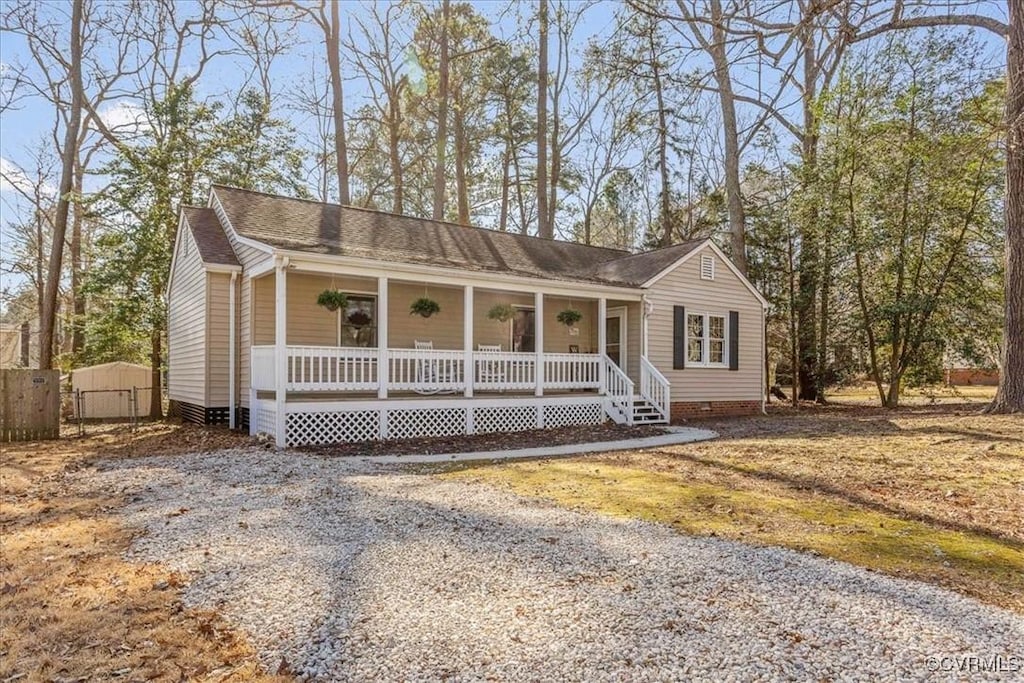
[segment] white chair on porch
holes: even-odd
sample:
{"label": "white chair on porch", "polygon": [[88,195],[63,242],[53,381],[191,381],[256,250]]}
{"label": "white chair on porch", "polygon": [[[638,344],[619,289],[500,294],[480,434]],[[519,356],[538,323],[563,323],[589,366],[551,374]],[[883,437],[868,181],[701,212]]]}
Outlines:
{"label": "white chair on porch", "polygon": [[[502,386],[505,382],[506,376],[504,364],[498,359],[483,358],[477,365],[477,381],[481,383],[496,383]],[[487,353],[499,353],[503,350],[500,344],[495,345],[479,344],[477,351]],[[504,391],[504,388],[500,388],[499,391]]]}
{"label": "white chair on porch", "polygon": [[[442,388],[440,384],[448,382],[452,379],[447,372],[443,372],[435,358],[426,357],[417,359],[416,366],[417,383],[427,385],[415,391],[417,393],[427,395],[442,393],[453,393],[454,390]],[[414,349],[418,351],[434,351],[433,341],[426,341],[414,340]]]}

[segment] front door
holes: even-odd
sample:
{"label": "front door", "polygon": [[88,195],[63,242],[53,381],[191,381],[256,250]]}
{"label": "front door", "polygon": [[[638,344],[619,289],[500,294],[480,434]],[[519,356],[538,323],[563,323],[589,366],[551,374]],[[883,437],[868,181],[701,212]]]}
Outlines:
{"label": "front door", "polygon": [[606,355],[621,368],[624,368],[626,353],[626,308],[610,308],[607,312],[605,322],[606,346]]}
{"label": "front door", "polygon": [[516,307],[515,311],[515,315],[512,321],[510,347],[514,352],[533,352],[536,350],[535,339],[535,312],[533,308]]}

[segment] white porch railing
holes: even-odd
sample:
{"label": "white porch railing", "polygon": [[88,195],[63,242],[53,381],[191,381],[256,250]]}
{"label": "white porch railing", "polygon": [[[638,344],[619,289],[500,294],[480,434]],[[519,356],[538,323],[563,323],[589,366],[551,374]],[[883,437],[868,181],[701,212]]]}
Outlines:
{"label": "white porch railing", "polygon": [[606,384],[606,394],[609,407],[609,416],[616,422],[622,424],[632,424],[634,417],[634,404],[633,400],[634,384],[621,368],[606,356],[602,359],[605,364]]}
{"label": "white porch railing", "polygon": [[374,390],[378,387],[377,370],[378,361],[376,349],[355,347],[332,347],[288,346],[288,379],[286,385],[287,391],[361,391]]}
{"label": "white porch railing", "polygon": [[[387,349],[387,390],[412,391],[425,394],[461,392],[465,390],[467,380],[472,380],[474,389],[487,391],[532,390],[536,385],[536,353],[477,351],[472,353],[473,371],[468,377],[464,367],[466,355],[460,350]],[[376,348],[344,347],[288,346],[286,390],[307,392],[324,391],[375,391],[378,387],[378,352]],[[554,390],[599,389],[601,356],[597,354],[550,353],[543,355],[544,371],[544,389]],[[275,389],[275,346],[252,346],[251,375],[253,389],[265,391]]]}
{"label": "white porch railing", "polygon": [[477,351],[472,354],[475,368],[474,388],[482,390],[529,390],[535,387],[536,354],[532,353],[493,351]]}
{"label": "white porch railing", "polygon": [[409,390],[424,393],[453,393],[465,389],[465,379],[463,370],[464,356],[463,351],[444,350],[388,349],[389,379],[387,388],[397,390]]}
{"label": "white porch railing", "polygon": [[646,356],[641,356],[640,362],[641,378],[640,396],[656,408],[666,422],[670,421],[670,384],[666,377],[652,364]]}
{"label": "white porch railing", "polygon": [[544,353],[544,388],[557,389],[600,389],[600,368],[601,356],[597,354]]}
{"label": "white porch railing", "polygon": [[260,390],[273,390],[275,386],[275,346],[252,346],[250,359],[251,369],[251,384],[253,389]]}

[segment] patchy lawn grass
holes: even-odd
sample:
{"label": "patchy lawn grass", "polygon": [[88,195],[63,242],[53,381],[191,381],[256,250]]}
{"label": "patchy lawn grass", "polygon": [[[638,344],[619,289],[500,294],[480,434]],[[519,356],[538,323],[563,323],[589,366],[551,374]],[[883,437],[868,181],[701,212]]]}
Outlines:
{"label": "patchy lawn grass", "polygon": [[200,451],[231,446],[245,441],[223,430],[207,430],[187,425],[149,424],[134,433],[106,428],[84,438],[21,444],[5,444],[0,470],[0,536],[2,543],[0,590],[0,680],[196,680],[276,680],[261,675],[253,650],[214,614],[183,609],[177,592],[182,579],[159,566],[128,563],[120,559],[134,532],[118,525],[108,513],[123,503],[115,492],[99,497],[81,497],[65,487],[63,474],[98,457],[127,457]]}
{"label": "patchy lawn grass", "polygon": [[472,467],[450,471],[442,476],[494,484],[567,505],[670,524],[684,533],[710,535],[813,552],[893,575],[935,583],[1024,613],[1024,421],[1018,416],[982,416],[974,406],[935,405],[892,412],[840,406],[794,412],[783,409],[769,416],[694,423],[721,432],[722,439],[640,452],[624,452],[574,458]]}

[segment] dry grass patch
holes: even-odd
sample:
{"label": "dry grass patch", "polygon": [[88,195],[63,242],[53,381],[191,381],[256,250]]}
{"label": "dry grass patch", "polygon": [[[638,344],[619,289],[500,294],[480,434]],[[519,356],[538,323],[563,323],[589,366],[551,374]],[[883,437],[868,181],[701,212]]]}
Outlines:
{"label": "dry grass patch", "polygon": [[503,485],[517,492],[588,509],[671,524],[682,531],[810,551],[897,576],[932,582],[1024,613],[1024,421],[1019,417],[984,416],[947,406],[908,409],[897,413],[837,407],[804,413],[703,423],[724,436],[714,441],[642,451],[464,469],[444,475]]}
{"label": "dry grass patch", "polygon": [[120,559],[134,532],[118,525],[109,514],[123,503],[117,496],[84,497],[71,491],[64,483],[65,472],[88,464],[93,458],[182,453],[237,445],[248,441],[226,431],[160,423],[147,425],[136,432],[110,429],[78,439],[6,445],[0,470],[2,556],[0,562],[0,681],[144,680],[275,680],[262,675],[252,648],[213,614],[184,609],[178,596],[179,577],[159,566],[128,563]]}

